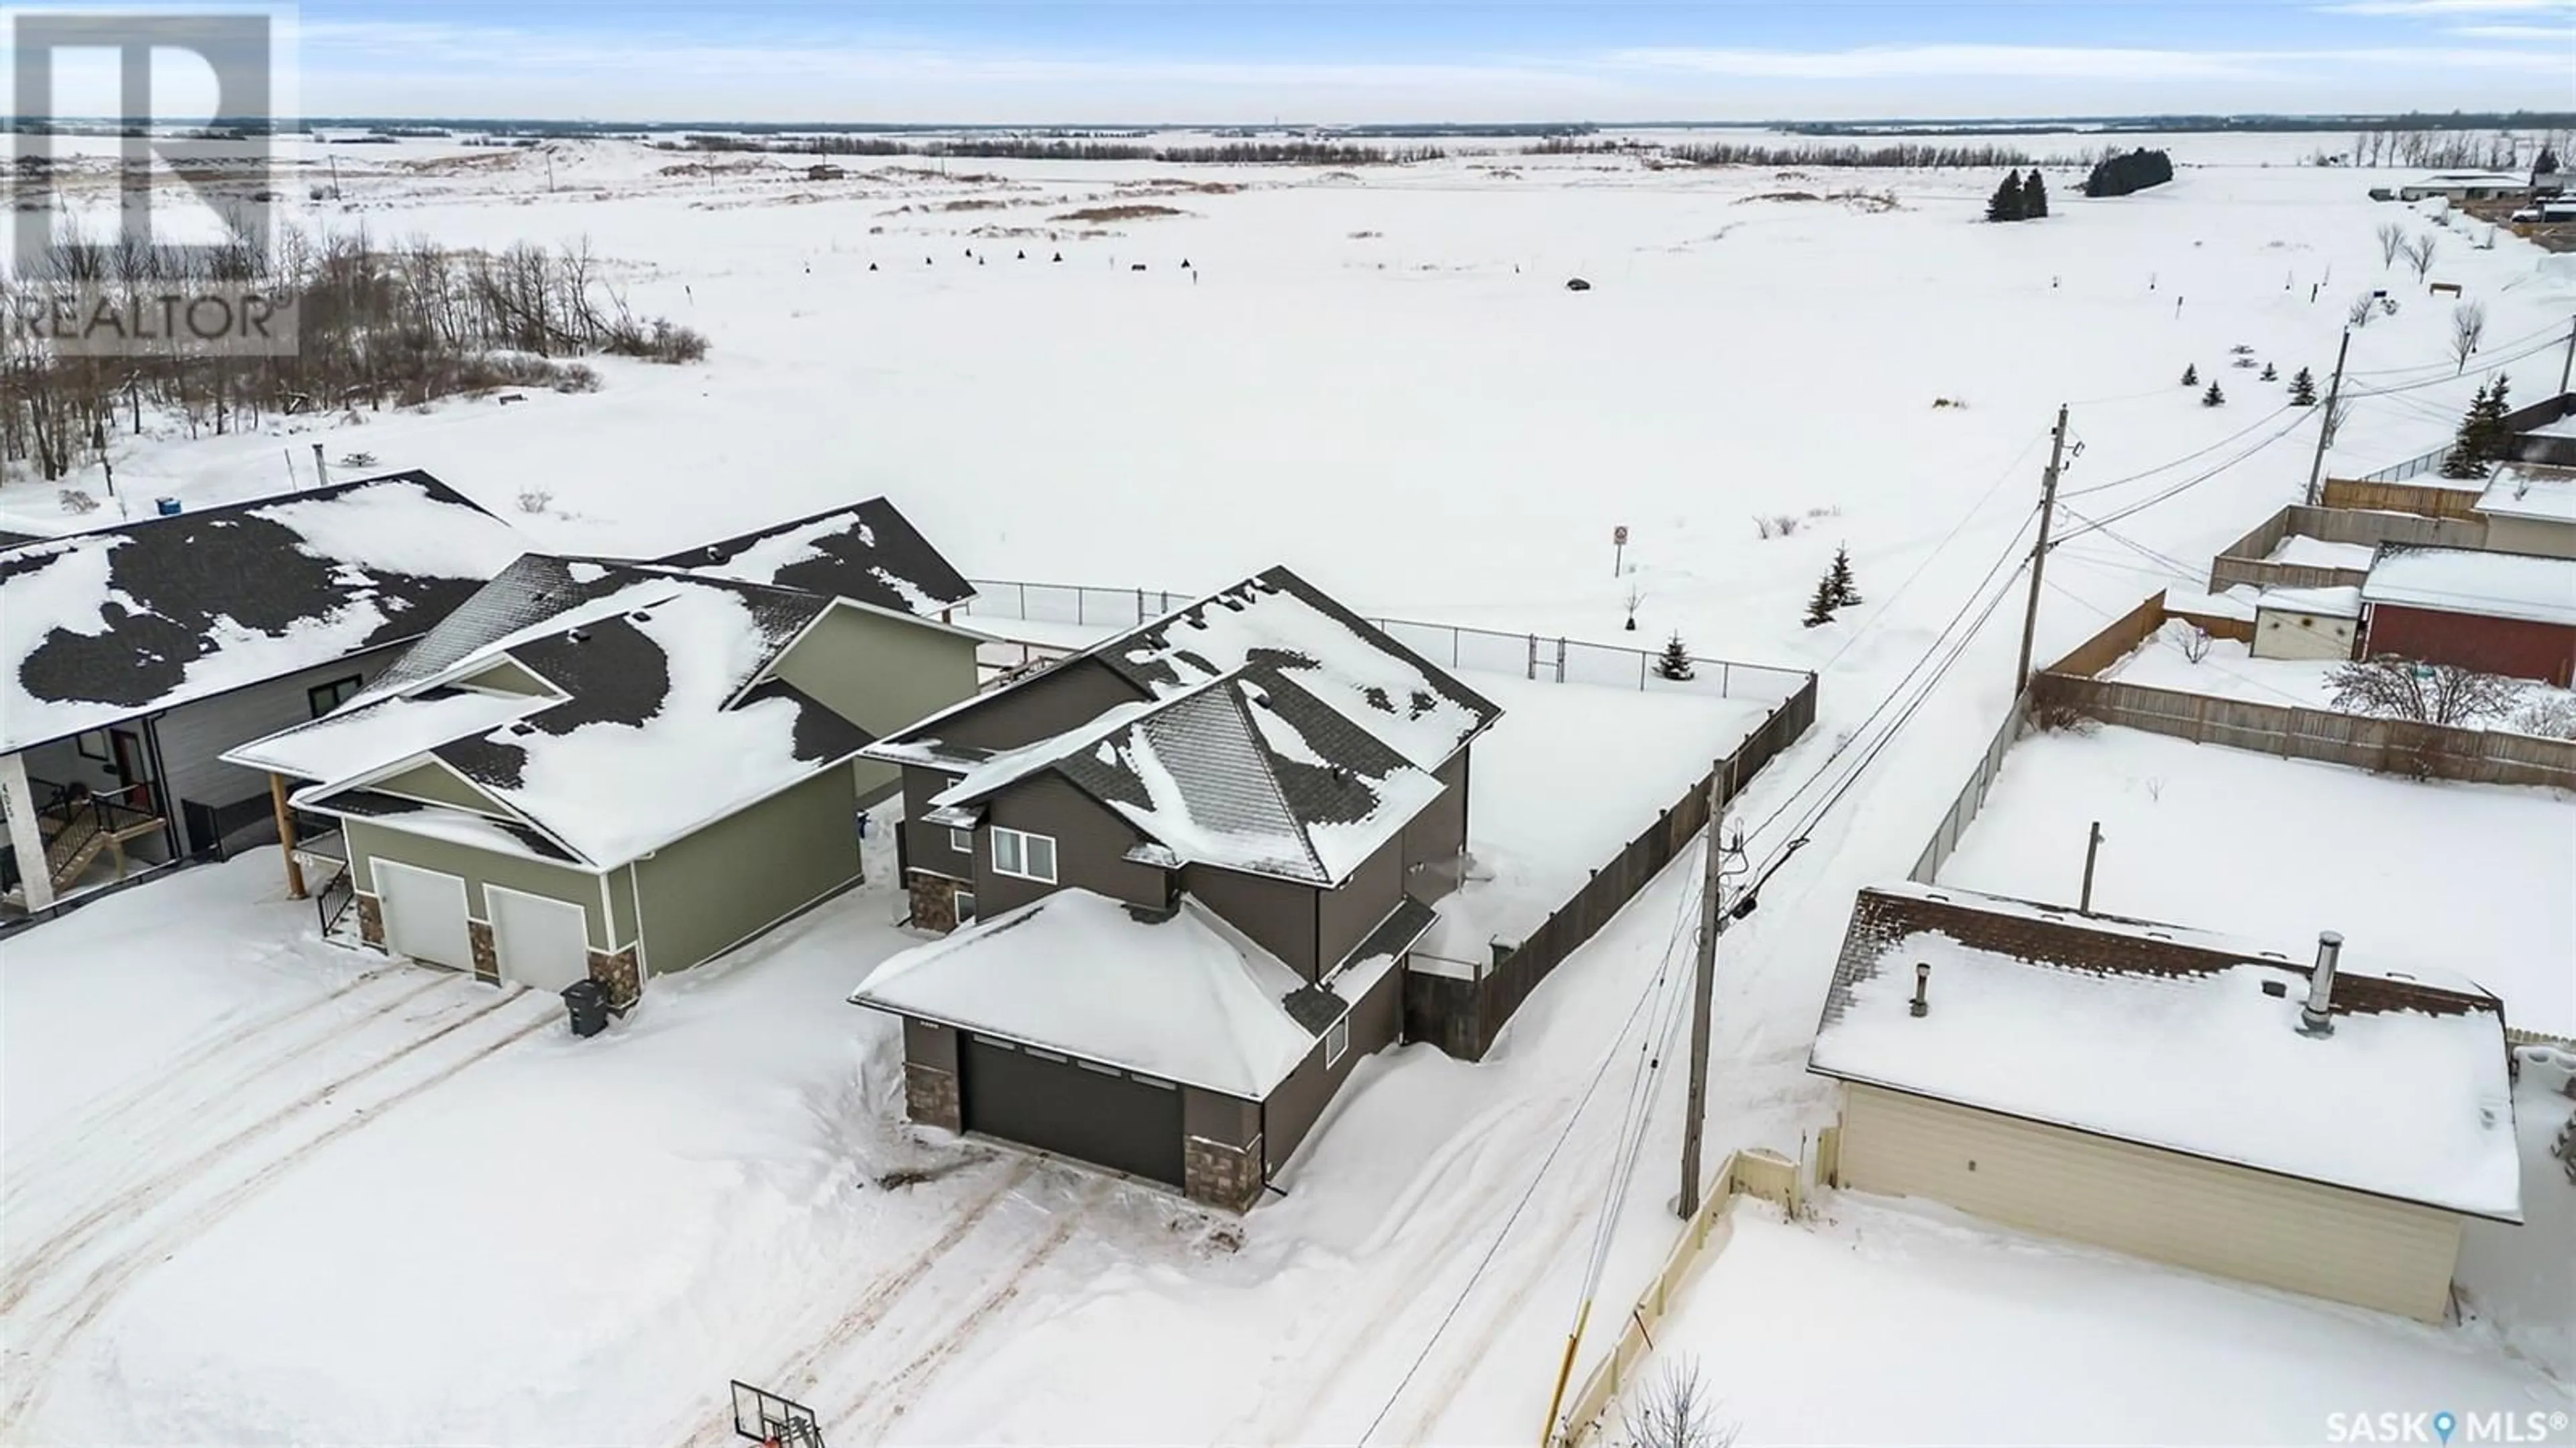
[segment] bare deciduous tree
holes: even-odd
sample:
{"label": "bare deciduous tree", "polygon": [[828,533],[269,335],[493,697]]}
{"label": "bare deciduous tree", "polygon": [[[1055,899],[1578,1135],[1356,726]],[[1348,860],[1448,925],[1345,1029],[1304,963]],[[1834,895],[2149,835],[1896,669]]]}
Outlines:
{"label": "bare deciduous tree", "polygon": [[2337,667],[2326,679],[2333,686],[2332,707],[2341,711],[2452,727],[2507,714],[2526,690],[2522,681],[2445,664],[2429,664],[2392,655],[2382,655]]}
{"label": "bare deciduous tree", "polygon": [[2433,233],[2427,232],[2418,235],[2405,245],[2403,253],[2415,277],[2419,282],[2425,279],[2436,254],[2438,239]]}
{"label": "bare deciduous tree", "polygon": [[1623,1424],[1629,1448],[1728,1448],[1738,1437],[1737,1425],[1720,1422],[1715,1415],[1716,1401],[1704,1386],[1696,1360],[1685,1358],[1669,1363],[1623,1410]]}
{"label": "bare deciduous tree", "polygon": [[2451,348],[2457,364],[2456,371],[2464,371],[2466,359],[2478,350],[2486,321],[2486,313],[2482,303],[2464,301],[2455,305],[2452,314]]}
{"label": "bare deciduous tree", "polygon": [[2180,649],[2187,661],[2196,664],[2206,659],[2212,649],[2212,636],[2207,630],[2196,625],[2185,625],[2178,642]]}
{"label": "bare deciduous tree", "polygon": [[2400,223],[2386,222],[2377,227],[2376,236],[2382,252],[2384,268],[2392,265],[2406,245],[2406,231]]}
{"label": "bare deciduous tree", "polygon": [[2329,448],[2333,446],[2342,425],[2348,420],[2354,399],[2336,394],[2320,411],[2322,432],[2324,444]]}
{"label": "bare deciduous tree", "polygon": [[2347,326],[2354,329],[2366,328],[2377,313],[2376,298],[2366,293],[2355,299],[2347,312]]}

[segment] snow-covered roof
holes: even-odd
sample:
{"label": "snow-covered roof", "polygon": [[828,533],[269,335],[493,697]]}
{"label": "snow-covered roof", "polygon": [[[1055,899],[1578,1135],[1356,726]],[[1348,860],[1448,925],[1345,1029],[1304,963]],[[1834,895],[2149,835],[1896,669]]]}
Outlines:
{"label": "snow-covered roof", "polygon": [[801,590],[928,616],[973,597],[974,589],[885,498],[879,497],[669,555],[661,563],[719,577]]}
{"label": "snow-covered roof", "polygon": [[2265,588],[2258,595],[2256,607],[2261,610],[2340,618],[2358,618],[2361,611],[2361,589],[2357,586],[2346,585],[2320,588]]}
{"label": "snow-covered roof", "polygon": [[[231,752],[235,762],[293,764],[324,783],[296,795],[297,802],[330,812],[376,779],[435,759],[503,808],[598,867],[622,863],[853,757],[868,736],[835,712],[765,673],[817,617],[839,605],[823,596],[647,568],[558,559],[499,585],[518,594],[536,573],[565,585],[546,596],[554,613],[466,650],[397,696],[378,698]],[[514,696],[455,685],[505,662],[549,691],[541,696]]]}
{"label": "snow-covered roof", "polygon": [[2447,548],[2388,547],[2382,551],[2362,587],[2363,600],[2374,605],[2391,604],[2437,611],[2551,624],[2576,625],[2576,560]]}
{"label": "snow-covered roof", "polygon": [[2474,507],[2482,515],[2576,525],[2576,470],[2548,468],[2508,462],[2499,467]]}
{"label": "snow-covered roof", "polygon": [[510,527],[423,472],[406,473],[21,544],[0,551],[0,751],[11,751],[332,662],[349,655],[418,637],[444,618],[519,553]]}
{"label": "snow-covered roof", "polygon": [[[2519,1174],[2500,1005],[2490,996],[2342,971],[2334,991],[2331,1034],[2314,1038],[2298,1031],[2310,967],[2275,952],[2252,952],[2196,931],[2071,913],[1957,890],[1906,885],[1863,890],[1809,1062],[1818,1073],[2296,1178],[2506,1221],[2520,1220]],[[1925,1016],[1910,1014],[1917,963],[1931,965]]]}
{"label": "snow-covered roof", "polygon": [[1298,974],[1190,897],[1165,919],[1080,888],[1068,888],[882,962],[849,998],[854,1003],[930,1020],[1249,1100],[1262,1100],[1310,1053],[1320,1032],[1301,1025],[1282,1002],[1308,987]]}

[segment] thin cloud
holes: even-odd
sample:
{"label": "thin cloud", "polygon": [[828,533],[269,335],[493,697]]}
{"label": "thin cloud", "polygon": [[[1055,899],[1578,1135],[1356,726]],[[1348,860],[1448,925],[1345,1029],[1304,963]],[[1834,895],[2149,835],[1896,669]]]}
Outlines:
{"label": "thin cloud", "polygon": [[2328,13],[2425,18],[2441,18],[2466,15],[2576,13],[2576,0],[2345,0],[2316,8]]}
{"label": "thin cloud", "polygon": [[2563,45],[2576,46],[2576,27],[2503,24],[2448,27],[2447,33],[2466,38],[2509,41],[2554,41]]}
{"label": "thin cloud", "polygon": [[2115,81],[2260,80],[2324,66],[2449,66],[2467,69],[2549,69],[2563,66],[2563,58],[2522,51],[2479,48],[2427,49],[2416,47],[2258,51],[2201,51],[2166,49],[1953,45],[1927,45],[1814,51],[1659,48],[1615,51],[1603,58],[1610,64],[1642,68],[1674,69],[1741,78],[1832,81],[1901,78],[2005,78]]}

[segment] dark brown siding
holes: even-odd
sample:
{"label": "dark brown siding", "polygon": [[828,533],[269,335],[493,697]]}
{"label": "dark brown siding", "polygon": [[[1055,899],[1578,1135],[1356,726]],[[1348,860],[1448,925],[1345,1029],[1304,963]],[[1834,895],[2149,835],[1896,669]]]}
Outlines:
{"label": "dark brown siding", "polygon": [[1017,748],[1087,723],[1109,708],[1149,696],[1096,661],[1072,660],[932,727],[932,731],[946,744],[996,750]]}
{"label": "dark brown siding", "polygon": [[954,1074],[957,1070],[957,1032],[944,1027],[908,1017],[903,1019],[904,1058],[907,1062]]}
{"label": "dark brown siding", "polygon": [[928,871],[964,880],[973,878],[973,856],[951,848],[948,829],[923,822],[921,817],[931,808],[931,798],[955,782],[956,777],[913,765],[902,769],[906,868]]}
{"label": "dark brown siding", "polygon": [[1317,969],[1330,971],[1395,908],[1403,893],[1405,874],[1401,837],[1390,839],[1338,888],[1318,893]]}
{"label": "dark brown siding", "polygon": [[1469,749],[1462,748],[1435,773],[1448,789],[1405,826],[1403,833],[1403,861],[1408,870],[1419,864],[1453,858],[1465,848],[1468,826],[1469,774]]}
{"label": "dark brown siding", "polygon": [[1181,887],[1310,981],[1317,976],[1317,891],[1310,886],[1263,876],[1193,865],[1181,871]]}
{"label": "dark brown siding", "polygon": [[[1040,773],[990,797],[985,825],[976,832],[975,872],[978,916],[988,919],[1063,887],[1080,887],[1122,901],[1160,909],[1170,903],[1167,871],[1128,862],[1121,857],[1143,839],[1127,823],[1056,775]],[[996,873],[991,866],[990,836],[995,825],[1047,836],[1055,840],[1057,880],[1053,885]]]}
{"label": "dark brown siding", "polygon": [[1265,1150],[1268,1170],[1275,1172],[1282,1168],[1315,1125],[1361,1059],[1395,1042],[1401,1030],[1401,985],[1403,970],[1390,968],[1369,995],[1353,1005],[1349,1047],[1340,1060],[1328,1069],[1324,1063],[1324,1043],[1320,1038],[1311,1053],[1273,1093],[1263,1107]]}
{"label": "dark brown siding", "polygon": [[1186,1085],[1183,1089],[1183,1133],[1236,1147],[1248,1146],[1261,1128],[1261,1107],[1256,1103]]}
{"label": "dark brown siding", "polygon": [[2450,664],[2478,671],[2544,681],[2567,688],[2576,669],[2576,627],[2451,613],[2381,604],[2371,607],[2364,652],[2371,655],[2390,654],[2431,663]]}

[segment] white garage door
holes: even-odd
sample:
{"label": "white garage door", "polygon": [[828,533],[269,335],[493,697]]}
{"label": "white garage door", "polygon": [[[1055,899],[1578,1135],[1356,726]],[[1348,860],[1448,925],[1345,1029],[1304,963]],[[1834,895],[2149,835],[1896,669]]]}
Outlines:
{"label": "white garage door", "polygon": [[386,944],[392,951],[415,959],[469,971],[474,967],[468,929],[465,883],[460,877],[378,859],[371,866],[383,913]]}
{"label": "white garage door", "polygon": [[486,896],[490,906],[500,973],[504,979],[518,981],[540,989],[557,991],[588,975],[586,920],[584,909],[570,903],[487,885]]}

